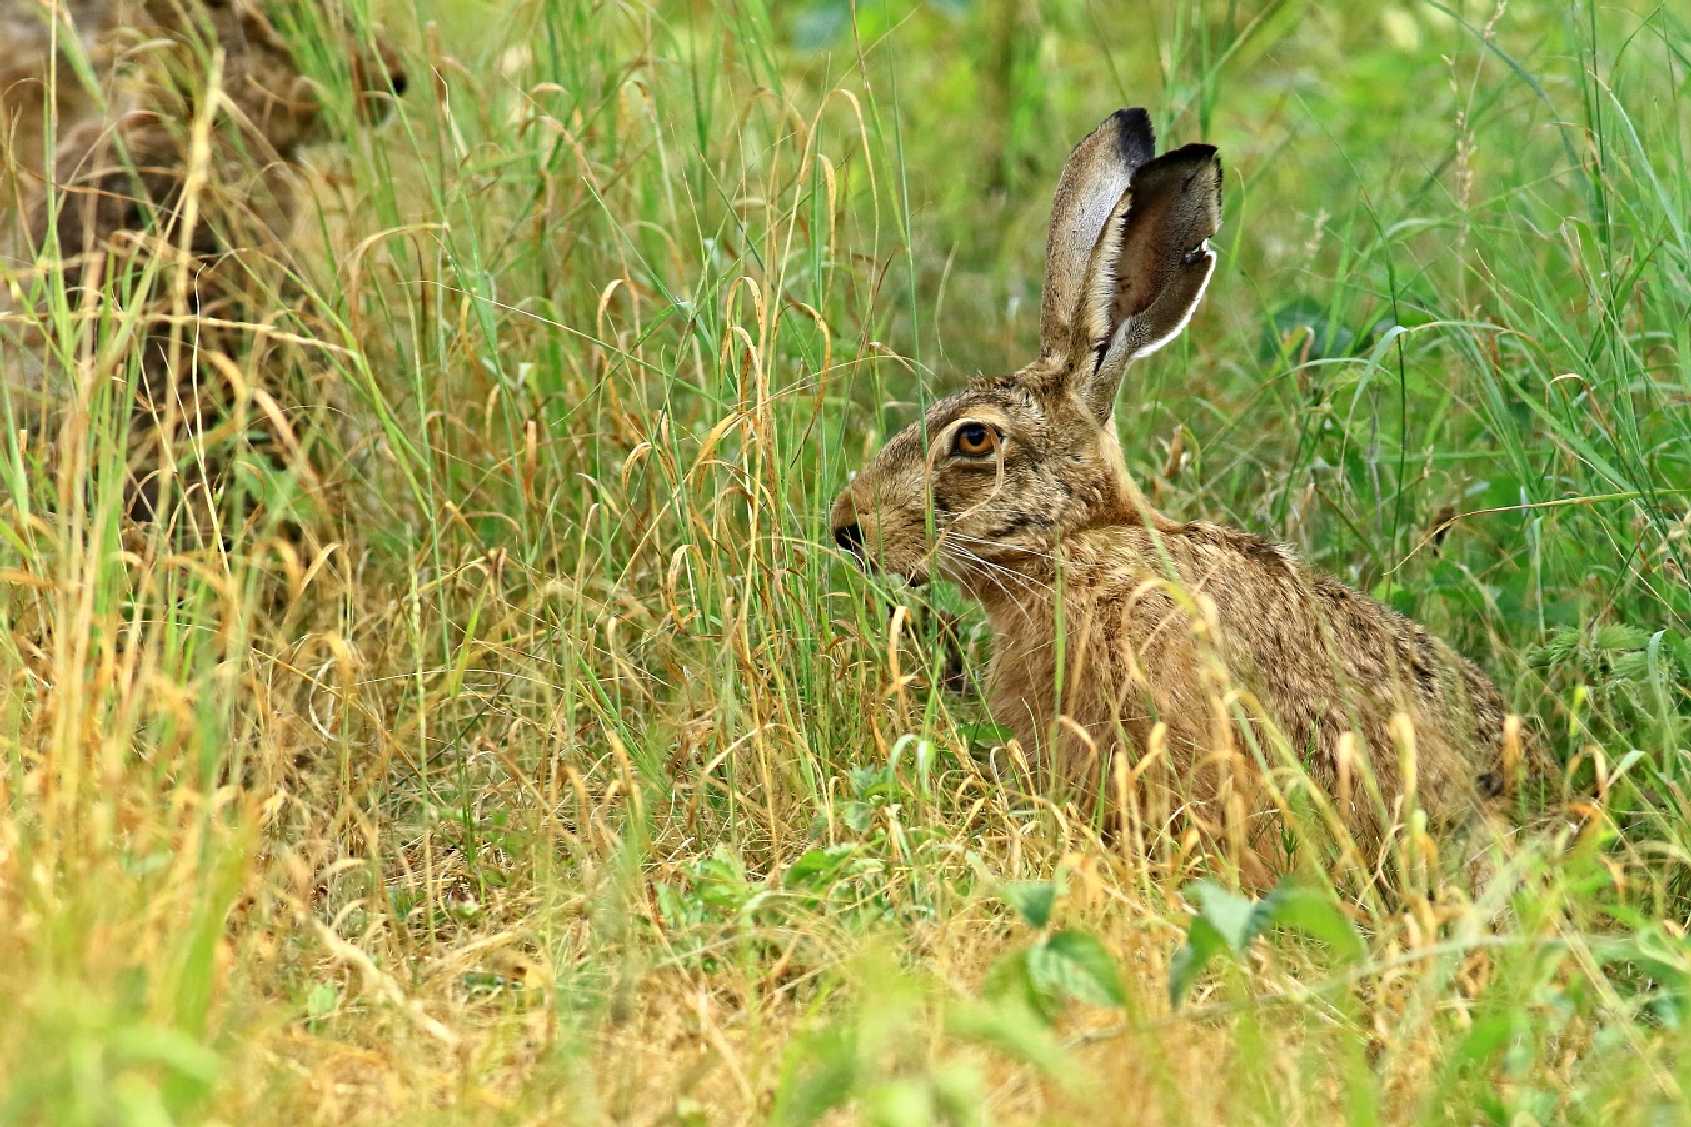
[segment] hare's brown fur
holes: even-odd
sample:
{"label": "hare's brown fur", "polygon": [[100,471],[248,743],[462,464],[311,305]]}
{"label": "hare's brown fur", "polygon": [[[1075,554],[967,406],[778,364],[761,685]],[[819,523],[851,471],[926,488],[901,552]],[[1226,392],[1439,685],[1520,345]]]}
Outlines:
{"label": "hare's brown fur", "polygon": [[[110,25],[132,47],[125,67],[108,75],[110,113],[85,118],[63,130],[50,174],[23,202],[21,244],[10,256],[20,270],[60,269],[74,308],[99,305],[107,292],[122,295],[150,268],[154,275],[139,318],[141,359],[135,451],[138,515],[151,515],[158,465],[173,462],[160,448],[219,426],[231,392],[227,360],[250,352],[265,325],[288,307],[295,282],[288,251],[299,205],[294,165],[303,146],[330,136],[328,111],[282,37],[249,0],[147,0],[115,5],[89,4],[89,17]],[[26,318],[10,317],[26,324],[4,365],[8,391],[27,416],[48,420],[64,393],[45,386],[45,331],[29,332]],[[379,45],[373,55],[348,39],[345,48],[363,113],[405,88],[394,53]],[[218,102],[207,102],[206,76],[214,58],[221,65]],[[215,117],[203,150],[195,152],[194,125],[209,112]],[[109,19],[109,9],[120,7],[125,18]]]}
{"label": "hare's brown fur", "polygon": [[1121,748],[1137,773],[1150,749],[1165,757],[1187,816],[1211,827],[1239,819],[1256,862],[1275,868],[1275,809],[1307,778],[1365,854],[1384,843],[1409,794],[1438,826],[1461,822],[1501,785],[1505,706],[1480,670],[1406,617],[1299,563],[1286,549],[1214,524],[1177,522],[1149,509],[1126,470],[1111,412],[1126,364],[1177,335],[1199,301],[1215,261],[1207,241],[1219,224],[1220,166],[1212,149],[1193,145],[1155,159],[1143,111],[1122,111],[1079,145],[1065,169],[1053,211],[1039,359],[1010,376],[985,380],[932,406],[921,421],[894,437],[837,501],[832,518],[838,542],[877,566],[919,582],[937,574],[956,582],[985,607],[995,640],[987,684],[990,709],[1059,781],[1095,794]]}
{"label": "hare's brown fur", "polygon": [[36,189],[44,179],[49,158],[47,136],[50,116],[61,132],[97,113],[101,101],[99,92],[79,81],[71,57],[73,49],[95,66],[101,40],[116,16],[107,0],[69,0],[59,6],[65,16],[55,29],[46,0],[0,0],[0,216],[13,209],[21,195]]}
{"label": "hare's brown fur", "polygon": [[[75,282],[90,259],[107,251],[124,235],[153,234],[152,248],[183,247],[194,253],[276,253],[286,246],[298,209],[291,168],[304,146],[331,136],[328,110],[294,58],[290,47],[252,0],[171,0],[102,4],[86,2],[87,17],[134,41],[130,66],[109,78],[110,113],[66,123],[46,181],[21,200],[26,252],[40,253],[56,241]],[[379,44],[373,57],[349,39],[344,46],[363,110],[404,89],[404,75],[391,51]],[[215,55],[221,64],[217,122],[198,170],[191,149],[194,121],[205,109],[207,71]],[[193,205],[193,230],[182,231],[184,192],[196,171],[201,175]]]}

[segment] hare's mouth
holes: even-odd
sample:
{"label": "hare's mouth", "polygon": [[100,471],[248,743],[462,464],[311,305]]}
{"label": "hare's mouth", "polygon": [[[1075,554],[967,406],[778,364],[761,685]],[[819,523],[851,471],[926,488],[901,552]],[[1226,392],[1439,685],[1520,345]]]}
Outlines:
{"label": "hare's mouth", "polygon": [[903,568],[875,567],[875,571],[881,574],[898,580],[904,586],[910,589],[917,590],[927,587],[932,577],[932,570],[927,561],[922,561],[918,564]]}
{"label": "hare's mouth", "polygon": [[928,558],[919,559],[910,567],[891,566],[873,549],[862,525],[855,520],[837,525],[833,528],[833,538],[836,546],[866,574],[900,578],[908,587],[917,588],[925,586],[929,579]]}
{"label": "hare's mouth", "polygon": [[873,577],[881,577],[899,580],[906,588],[919,589],[926,587],[931,579],[926,569],[899,569],[882,566],[871,558],[867,558],[856,553],[852,553],[853,561],[864,574]]}

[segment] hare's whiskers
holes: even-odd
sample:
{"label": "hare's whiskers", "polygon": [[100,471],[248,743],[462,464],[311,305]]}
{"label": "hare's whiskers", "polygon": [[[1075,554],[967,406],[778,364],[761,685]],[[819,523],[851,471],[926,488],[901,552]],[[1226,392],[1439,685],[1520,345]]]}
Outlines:
{"label": "hare's whiskers", "polygon": [[950,549],[986,567],[1011,578],[1028,591],[1054,595],[1054,590],[1051,585],[984,558],[978,553],[962,545],[952,544]]}
{"label": "hare's whiskers", "polygon": [[969,535],[948,529],[945,535],[967,542],[1014,552],[1035,559],[1039,559],[1055,562],[1057,558],[1053,553],[1006,543]]}
{"label": "hare's whiskers", "polygon": [[1005,584],[1000,576],[1013,580],[1032,590],[1036,596],[1040,593],[1037,584],[1027,578],[984,559],[965,549],[954,546],[944,558],[969,570],[991,584],[1004,595],[1005,599],[1031,627],[1037,625],[1033,612],[1023,599],[1019,599]]}
{"label": "hare's whiskers", "polygon": [[949,545],[946,550],[955,558],[966,561],[978,569],[981,573],[1001,576],[1016,583],[1029,592],[1050,591],[1035,581],[1012,570],[985,559],[976,553],[959,545]]}
{"label": "hare's whiskers", "polygon": [[938,556],[941,563],[953,578],[968,583],[974,578],[979,578],[992,585],[1013,605],[1020,605],[1012,592],[983,566],[984,562],[966,555],[943,552]]}

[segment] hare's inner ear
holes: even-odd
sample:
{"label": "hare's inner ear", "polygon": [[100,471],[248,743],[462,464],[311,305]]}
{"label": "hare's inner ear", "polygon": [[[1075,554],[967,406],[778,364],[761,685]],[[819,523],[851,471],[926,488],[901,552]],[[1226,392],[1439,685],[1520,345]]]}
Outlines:
{"label": "hare's inner ear", "polygon": [[1072,362],[1077,373],[1077,391],[1101,419],[1109,418],[1124,370],[1131,360],[1155,351],[1179,334],[1197,307],[1213,271],[1215,258],[1208,241],[1219,230],[1221,174],[1220,160],[1212,145],[1190,144],[1142,165],[1110,214],[1093,252],[1079,312],[1080,336]]}
{"label": "hare's inner ear", "polygon": [[1046,356],[1067,356],[1073,345],[1076,315],[1087,280],[1090,259],[1107,219],[1130,182],[1134,169],[1150,160],[1155,153],[1153,129],[1145,109],[1119,109],[1076,146],[1064,166],[1055,192],[1048,237],[1041,309],[1041,349]]}

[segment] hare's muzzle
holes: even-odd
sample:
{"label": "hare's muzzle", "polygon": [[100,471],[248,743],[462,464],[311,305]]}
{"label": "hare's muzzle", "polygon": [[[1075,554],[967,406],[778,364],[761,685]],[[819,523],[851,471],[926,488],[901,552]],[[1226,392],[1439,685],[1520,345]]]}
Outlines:
{"label": "hare's muzzle", "polygon": [[831,511],[830,526],[835,544],[843,551],[853,556],[860,565],[868,565],[868,556],[865,546],[865,532],[850,488],[838,498]]}
{"label": "hare's muzzle", "polygon": [[834,533],[834,541],[840,548],[840,552],[851,552],[860,564],[864,558],[862,550],[862,523],[857,518],[857,505],[852,503],[851,488],[840,495],[829,514],[829,527]]}
{"label": "hare's muzzle", "polygon": [[835,528],[834,533],[835,542],[841,549],[861,559],[863,555],[863,533],[860,523],[854,522]]}
{"label": "hare's muzzle", "polygon": [[354,79],[359,90],[358,108],[361,118],[368,124],[378,124],[387,118],[393,109],[396,101],[404,96],[408,88],[408,77],[399,54],[385,44],[378,43],[370,54],[354,54]]}
{"label": "hare's muzzle", "polygon": [[829,526],[835,545],[865,572],[886,576],[896,576],[912,586],[922,586],[927,580],[928,563],[926,542],[919,532],[889,544],[888,531],[902,527],[901,513],[887,509],[882,496],[873,493],[861,478],[838,497],[830,512]]}

